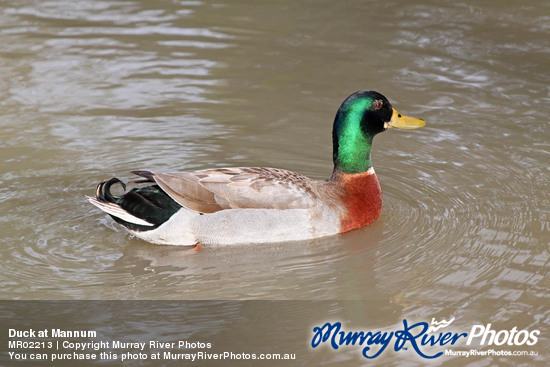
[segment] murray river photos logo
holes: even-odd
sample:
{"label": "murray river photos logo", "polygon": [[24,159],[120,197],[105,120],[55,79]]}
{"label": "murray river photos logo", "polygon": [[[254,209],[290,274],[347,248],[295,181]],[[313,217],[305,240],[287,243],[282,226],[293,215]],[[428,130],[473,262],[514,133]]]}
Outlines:
{"label": "murray river photos logo", "polygon": [[[360,347],[362,356],[368,359],[374,359],[392,347],[395,352],[411,350],[424,358],[431,359],[439,357],[445,353],[437,347],[465,344],[471,348],[478,346],[521,346],[525,345],[532,346],[537,343],[540,330],[518,330],[516,326],[509,330],[493,330],[491,324],[481,325],[474,325],[469,332],[457,332],[445,330],[455,319],[437,321],[433,318],[431,324],[424,322],[411,323],[404,318],[402,329],[390,331],[343,331],[341,322],[326,323],[322,326],[313,327],[313,337],[311,343],[312,348],[316,348],[323,344],[329,344],[335,351],[344,346],[353,346]],[[472,351],[458,351],[451,354],[469,356]]]}

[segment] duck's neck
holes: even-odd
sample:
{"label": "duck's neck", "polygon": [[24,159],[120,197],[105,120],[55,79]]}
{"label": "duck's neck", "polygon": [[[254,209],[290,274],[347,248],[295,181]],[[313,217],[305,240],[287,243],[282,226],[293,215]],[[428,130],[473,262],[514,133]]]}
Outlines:
{"label": "duck's neck", "polygon": [[364,132],[361,128],[362,113],[361,109],[354,109],[345,111],[339,111],[335,119],[333,130],[333,151],[334,171],[352,174],[365,172],[372,167],[370,151],[372,146],[373,136]]}

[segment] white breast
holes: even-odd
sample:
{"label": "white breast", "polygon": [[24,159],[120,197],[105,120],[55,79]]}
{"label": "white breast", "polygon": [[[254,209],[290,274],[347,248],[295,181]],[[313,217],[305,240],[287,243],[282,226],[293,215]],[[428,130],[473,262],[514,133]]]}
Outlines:
{"label": "white breast", "polygon": [[311,209],[288,209],[284,210],[268,209],[237,209],[225,210],[214,213],[193,218],[191,222],[191,228],[200,243],[211,245],[225,245],[249,243],[262,243],[304,240],[335,234],[339,232],[339,217],[332,211],[322,208],[316,207]]}

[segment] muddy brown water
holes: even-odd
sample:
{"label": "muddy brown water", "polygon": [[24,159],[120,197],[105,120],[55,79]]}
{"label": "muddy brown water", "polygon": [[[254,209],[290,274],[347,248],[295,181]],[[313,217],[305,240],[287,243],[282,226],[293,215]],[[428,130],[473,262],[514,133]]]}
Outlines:
{"label": "muddy brown water", "polygon": [[[550,232],[549,210],[550,2],[536,1],[482,3],[445,1],[318,1],[205,2],[201,1],[26,1],[0,3],[0,277],[1,299],[222,300],[363,300],[374,328],[393,327],[404,319],[456,318],[455,326],[469,329],[473,323],[491,323],[501,329],[542,329],[537,348],[541,354],[548,344],[550,290],[548,273]],[[99,181],[115,176],[128,180],[132,169],[172,171],[231,166],[269,166],[294,170],[317,179],[331,175],[331,127],[337,107],[348,94],[361,89],[373,89],[385,94],[400,112],[425,119],[428,125],[421,130],[385,132],[374,140],[373,161],[385,195],[382,215],[373,225],[351,233],[305,242],[192,250],[150,245],[132,237],[84,200]],[[470,361],[478,365],[545,364],[541,355],[535,358],[487,357]],[[403,362],[423,364],[417,357],[395,353],[383,359],[390,366]],[[464,359],[447,357],[438,364],[464,366]],[[357,351],[340,352],[352,361],[362,361]],[[343,363],[336,352],[326,365]]]}

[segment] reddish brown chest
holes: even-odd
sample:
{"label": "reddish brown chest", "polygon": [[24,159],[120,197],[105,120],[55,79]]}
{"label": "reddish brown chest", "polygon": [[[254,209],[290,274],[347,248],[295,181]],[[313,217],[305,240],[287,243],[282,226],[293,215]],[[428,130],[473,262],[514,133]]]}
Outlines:
{"label": "reddish brown chest", "polygon": [[379,216],[382,208],[382,191],[377,177],[374,172],[368,172],[357,174],[345,174],[340,177],[342,190],[342,199],[345,208],[344,213],[340,219],[340,232],[344,232],[362,227],[370,224],[376,220]]}

